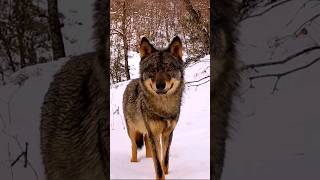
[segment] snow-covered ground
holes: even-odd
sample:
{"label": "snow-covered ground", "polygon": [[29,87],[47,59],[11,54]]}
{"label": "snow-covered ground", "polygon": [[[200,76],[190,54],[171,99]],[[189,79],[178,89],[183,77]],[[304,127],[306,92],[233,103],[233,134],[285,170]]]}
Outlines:
{"label": "snow-covered ground", "polygon": [[[0,180],[7,180],[11,179],[18,180],[27,179],[34,180],[38,179],[40,180],[44,179],[42,161],[40,155],[40,133],[39,129],[40,123],[40,108],[42,104],[44,95],[46,93],[53,76],[60,68],[65,63],[67,59],[62,59],[58,61],[27,67],[17,72],[11,76],[11,80],[7,85],[0,87],[0,170]],[[24,169],[24,160],[23,156],[12,168],[10,165],[26,148],[26,141],[28,144],[28,161],[31,163]]]}
{"label": "snow-covered ground", "polygon": [[[187,84],[183,98],[183,104],[181,108],[181,114],[177,125],[174,131],[173,139],[170,151],[170,165],[169,174],[165,177],[168,179],[209,179],[210,173],[210,83],[208,82],[197,87],[188,85],[194,85],[206,82],[209,79],[205,79],[197,83]],[[138,163],[130,163],[131,153],[131,143],[126,130],[122,109],[122,96],[128,81],[112,85],[110,92],[110,155],[110,167],[111,179],[149,179],[155,177],[154,166],[151,158],[145,158],[145,147],[138,152]],[[209,75],[210,71],[209,67],[210,61],[210,57],[206,56],[198,63],[185,69],[185,75],[186,81],[194,81],[200,79]],[[131,67],[133,77],[138,77],[140,57],[134,52],[129,60]]]}

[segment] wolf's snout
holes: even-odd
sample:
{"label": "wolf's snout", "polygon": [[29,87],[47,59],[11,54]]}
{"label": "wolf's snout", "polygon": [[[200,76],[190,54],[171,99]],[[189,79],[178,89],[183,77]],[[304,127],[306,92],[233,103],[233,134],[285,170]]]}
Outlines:
{"label": "wolf's snout", "polygon": [[157,90],[161,90],[160,91],[165,89],[166,84],[164,83],[166,82],[159,81],[157,83],[156,81],[156,86]]}

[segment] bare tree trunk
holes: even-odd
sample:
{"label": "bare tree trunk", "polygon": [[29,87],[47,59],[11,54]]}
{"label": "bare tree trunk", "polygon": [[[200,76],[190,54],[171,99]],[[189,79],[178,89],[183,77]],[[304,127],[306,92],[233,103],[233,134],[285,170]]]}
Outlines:
{"label": "bare tree trunk", "polygon": [[6,48],[6,53],[9,59],[9,64],[13,72],[17,71],[16,70],[12,56],[10,49],[7,47]]}
{"label": "bare tree trunk", "polygon": [[13,59],[10,48],[10,39],[6,39],[6,38],[0,31],[0,39],[1,39],[3,43],[3,47],[4,47],[9,60],[9,65],[14,73],[16,70],[15,66],[14,65]]}
{"label": "bare tree trunk", "polygon": [[20,56],[20,67],[23,68],[26,66],[25,55],[24,37],[24,29],[22,26],[20,29],[20,27],[16,30],[18,30],[17,39],[18,37],[18,45]]}
{"label": "bare tree trunk", "polygon": [[29,65],[32,65],[37,64],[37,55],[35,45],[35,43],[32,37],[29,41],[29,45],[27,47],[27,57],[29,60]]}
{"label": "bare tree trunk", "polygon": [[51,39],[52,42],[53,58],[55,60],[59,59],[57,58],[65,57],[65,52],[63,40],[61,30],[61,25],[59,19],[58,9],[58,5],[57,0],[48,0],[48,7],[49,23]]}
{"label": "bare tree trunk", "polygon": [[22,68],[26,66],[25,55],[25,44],[24,44],[25,28],[24,23],[26,19],[25,11],[22,10],[27,6],[25,6],[27,2],[25,1],[15,0],[14,3],[14,7],[13,5],[14,11],[15,21],[16,21],[14,25],[16,30],[17,36],[18,47],[19,51],[20,59],[20,68]]}
{"label": "bare tree trunk", "polygon": [[127,16],[126,1],[124,1],[123,4],[123,8],[122,25],[121,27],[122,31],[122,37],[124,45],[124,51],[125,67],[125,72],[127,80],[130,80],[130,75],[128,61],[128,55],[129,47],[127,37],[127,33],[126,20]]}

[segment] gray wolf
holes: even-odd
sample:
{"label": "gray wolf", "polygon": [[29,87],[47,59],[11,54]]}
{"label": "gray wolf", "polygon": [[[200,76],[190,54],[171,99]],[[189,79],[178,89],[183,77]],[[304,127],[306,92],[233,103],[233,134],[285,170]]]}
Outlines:
{"label": "gray wolf", "polygon": [[167,48],[159,50],[153,47],[145,37],[141,39],[140,48],[140,54],[141,58],[140,65],[140,78],[132,80],[126,87],[123,97],[123,110],[128,134],[131,141],[131,149],[132,151],[131,162],[137,162],[137,148],[141,148],[144,141],[146,148],[146,157],[153,157],[156,179],[165,179],[165,174],[169,173],[169,152],[174,130],[179,118],[181,102],[184,86],[184,63],[182,59],[182,44],[180,38],[176,36]]}
{"label": "gray wolf", "polygon": [[228,130],[234,95],[235,97],[240,80],[238,64],[238,57],[236,49],[237,37],[237,30],[239,10],[239,4],[234,0],[216,0],[213,5],[214,9],[213,24],[214,28],[213,29],[213,65],[211,74],[212,76],[211,96],[213,105],[210,106],[212,114],[211,119],[212,123],[211,134],[212,132],[211,146],[212,150],[211,157],[211,174],[214,180],[220,180],[222,175],[224,163],[226,141],[229,135]]}
{"label": "gray wolf", "polygon": [[109,56],[107,50],[108,45],[107,34],[109,30],[107,22],[109,17],[108,13],[109,1],[105,0],[96,0],[94,7],[95,7],[94,24],[95,31],[94,35],[96,52],[84,54],[73,58],[67,62],[55,76],[45,96],[41,111],[40,139],[41,153],[47,180],[104,180],[109,179],[108,155],[109,151],[108,136],[109,132],[108,111],[107,94],[106,90],[109,82],[107,81],[108,69],[107,65]]}

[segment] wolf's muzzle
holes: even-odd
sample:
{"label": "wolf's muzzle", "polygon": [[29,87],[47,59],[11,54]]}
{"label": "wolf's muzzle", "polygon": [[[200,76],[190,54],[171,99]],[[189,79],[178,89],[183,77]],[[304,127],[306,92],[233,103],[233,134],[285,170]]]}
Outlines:
{"label": "wolf's muzzle", "polygon": [[156,85],[157,91],[163,91],[165,89],[166,83],[161,81],[157,81],[159,82],[156,82]]}

